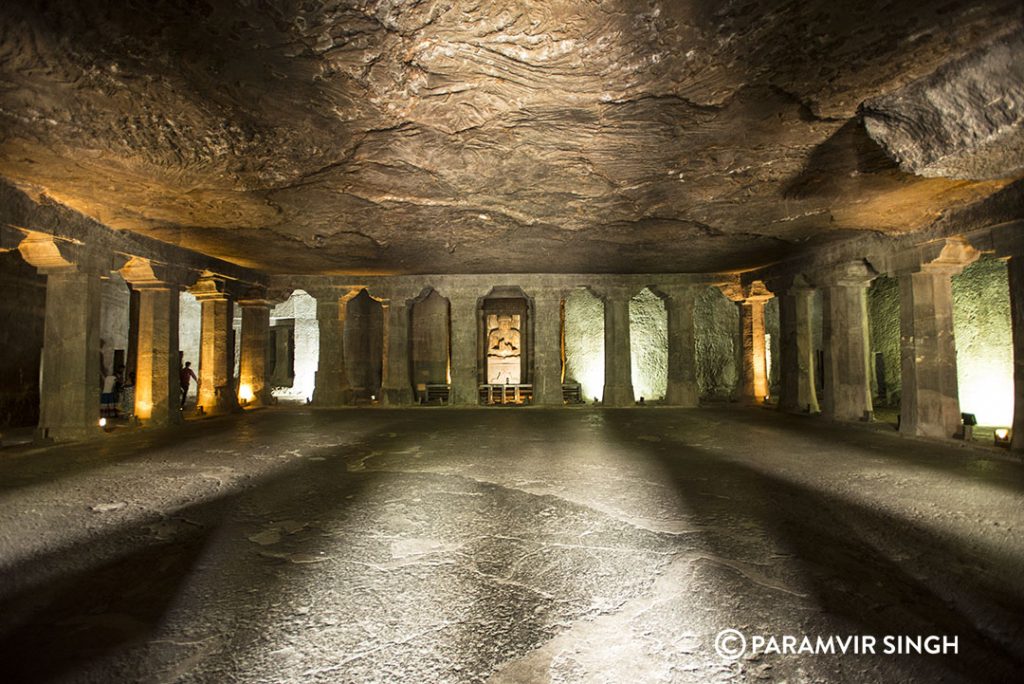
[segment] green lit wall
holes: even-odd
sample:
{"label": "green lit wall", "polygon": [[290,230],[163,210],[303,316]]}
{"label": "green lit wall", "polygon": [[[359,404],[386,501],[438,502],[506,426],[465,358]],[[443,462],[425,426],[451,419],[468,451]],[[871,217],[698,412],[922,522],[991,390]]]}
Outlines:
{"label": "green lit wall", "polygon": [[958,379],[961,410],[975,414],[982,425],[1008,426],[1012,423],[1013,407],[1013,364],[1008,279],[1006,263],[995,259],[981,259],[953,278],[954,314],[954,326],[958,357]]}
{"label": "green lit wall", "polygon": [[[1013,402],[1012,350],[1007,272],[1005,263],[995,259],[981,259],[952,279],[954,328],[957,350],[958,385],[961,410],[975,414],[982,425],[1008,425],[1012,422]],[[899,319],[899,290],[897,279],[878,278],[869,290],[869,307],[872,351],[882,353],[885,369],[885,380],[892,405],[898,405],[900,388]],[[873,378],[873,389],[877,390],[877,378]]]}
{"label": "green lit wall", "polygon": [[565,372],[566,382],[580,382],[584,399],[590,401],[602,398],[604,375],[604,313],[603,302],[585,289],[576,289],[565,301]]}
{"label": "green lit wall", "polygon": [[667,315],[664,303],[657,295],[645,288],[630,301],[630,325],[631,375],[635,398],[643,397],[647,401],[663,399],[666,393],[668,356],[667,335]]}

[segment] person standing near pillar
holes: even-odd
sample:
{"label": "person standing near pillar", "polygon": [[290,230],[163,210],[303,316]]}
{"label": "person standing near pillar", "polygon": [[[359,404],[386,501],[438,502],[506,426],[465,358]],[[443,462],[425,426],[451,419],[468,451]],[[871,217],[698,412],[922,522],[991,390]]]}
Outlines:
{"label": "person standing near pillar", "polygon": [[190,382],[195,380],[198,388],[199,379],[191,368],[191,362],[185,362],[184,366],[180,370],[179,375],[181,394],[180,409],[184,410],[186,405],[188,393],[190,388]]}

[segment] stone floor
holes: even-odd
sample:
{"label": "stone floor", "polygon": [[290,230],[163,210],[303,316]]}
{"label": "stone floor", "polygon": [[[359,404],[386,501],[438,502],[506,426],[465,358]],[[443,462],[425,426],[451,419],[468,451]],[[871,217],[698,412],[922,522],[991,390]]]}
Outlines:
{"label": "stone floor", "polygon": [[[189,424],[171,433],[131,432],[92,446],[6,449],[0,459],[0,651],[7,681],[366,682],[860,682],[1015,681],[1024,665],[1024,464],[997,452],[904,439],[896,434],[743,408],[620,410],[447,409],[321,411],[303,408],[261,411]],[[865,655],[749,654],[730,662],[715,652],[715,636],[728,627],[747,636],[933,635],[957,636],[958,655]]]}

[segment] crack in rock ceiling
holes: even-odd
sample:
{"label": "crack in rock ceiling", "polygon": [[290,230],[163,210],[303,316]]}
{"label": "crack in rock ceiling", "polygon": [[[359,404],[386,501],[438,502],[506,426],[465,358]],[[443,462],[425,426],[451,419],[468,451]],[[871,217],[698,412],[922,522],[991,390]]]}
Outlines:
{"label": "crack in rock ceiling", "polygon": [[959,206],[981,201],[1013,181],[987,166],[982,181],[962,169],[946,178],[934,164],[920,177],[896,164],[921,146],[919,125],[883,151],[861,124],[858,106],[873,99],[892,122],[902,115],[892,95],[1022,29],[1024,10],[1018,0],[977,2],[687,1],[460,1],[204,2],[14,2],[0,8],[0,174],[30,192],[47,195],[116,229],[131,230],[268,272],[327,273],[718,271],[755,267],[801,249],[867,230],[893,233],[920,230]]}

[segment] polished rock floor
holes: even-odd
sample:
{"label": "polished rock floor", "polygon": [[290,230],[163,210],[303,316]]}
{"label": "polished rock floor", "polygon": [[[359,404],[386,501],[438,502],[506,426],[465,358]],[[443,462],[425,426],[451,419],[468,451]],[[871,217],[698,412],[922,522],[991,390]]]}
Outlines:
{"label": "polished rock floor", "polygon": [[[823,421],[750,408],[658,409],[630,410],[268,410],[191,423],[169,433],[129,433],[89,446],[5,449],[0,456],[0,646],[6,681],[287,682],[921,682],[1016,681],[1024,667],[1024,464],[1000,452],[902,438],[882,428],[831,426]],[[716,634],[727,627],[754,636],[956,636],[956,655],[746,654],[732,661],[715,652]]]}

